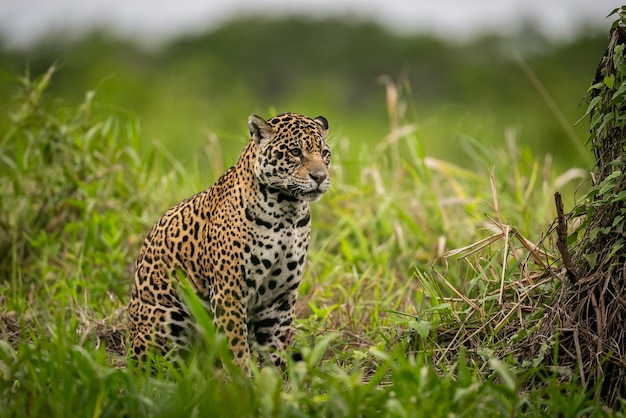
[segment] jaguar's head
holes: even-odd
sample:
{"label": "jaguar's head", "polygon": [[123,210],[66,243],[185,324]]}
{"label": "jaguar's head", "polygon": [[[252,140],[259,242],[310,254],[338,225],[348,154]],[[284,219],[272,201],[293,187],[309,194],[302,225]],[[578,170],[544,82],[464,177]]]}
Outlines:
{"label": "jaguar's head", "polygon": [[293,113],[283,113],[266,121],[257,115],[251,115],[248,122],[252,140],[256,141],[258,148],[258,152],[254,167],[256,175],[261,183],[273,188],[281,190],[298,199],[309,202],[317,201],[329,188],[330,184],[329,168],[331,160],[331,153],[326,140],[328,129],[328,122],[322,115],[313,119]]}

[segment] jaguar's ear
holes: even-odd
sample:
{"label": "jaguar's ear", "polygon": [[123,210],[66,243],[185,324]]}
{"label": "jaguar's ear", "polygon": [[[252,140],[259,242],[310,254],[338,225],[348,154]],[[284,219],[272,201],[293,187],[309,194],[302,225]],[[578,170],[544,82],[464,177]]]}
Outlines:
{"label": "jaguar's ear", "polygon": [[270,125],[262,118],[253,114],[249,116],[248,122],[251,138],[255,140],[259,144],[263,141],[270,138],[272,133],[272,129]]}
{"label": "jaguar's ear", "polygon": [[327,135],[329,127],[328,122],[326,118],[322,116],[317,116],[314,120],[320,127],[323,134],[325,136]]}

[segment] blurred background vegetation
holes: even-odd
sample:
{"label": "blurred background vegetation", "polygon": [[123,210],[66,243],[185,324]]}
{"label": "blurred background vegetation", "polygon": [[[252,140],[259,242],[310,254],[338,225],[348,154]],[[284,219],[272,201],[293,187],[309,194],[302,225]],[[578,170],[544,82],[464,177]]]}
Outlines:
{"label": "blurred background vegetation", "polygon": [[[251,112],[267,117],[277,112],[290,111],[328,117],[336,139],[350,137],[351,154],[374,152],[376,145],[390,130],[384,82],[393,82],[406,100],[406,115],[415,125],[425,154],[467,166],[475,166],[468,143],[487,149],[504,145],[507,136],[538,157],[551,153],[556,168],[591,167],[590,156],[580,150],[587,137],[588,121],[574,125],[586,112],[584,97],[607,42],[607,33],[580,28],[578,38],[558,41],[544,37],[530,25],[517,36],[483,36],[463,42],[444,41],[432,36],[395,34],[373,23],[347,23],[341,20],[326,20],[251,18],[230,22],[211,32],[181,37],[152,49],[99,30],[79,38],[58,34],[24,50],[1,48],[0,61],[0,129],[4,128],[17,91],[15,80],[20,75],[38,76],[55,63],[59,68],[48,90],[50,97],[63,97],[68,102],[54,104],[61,107],[82,102],[84,93],[96,86],[97,112],[133,114],[141,122],[141,154],[153,149],[156,140],[182,162],[198,162],[202,171],[212,142],[218,141],[225,161],[233,163],[247,138],[246,119]],[[342,162],[351,164],[351,157],[343,150]]]}

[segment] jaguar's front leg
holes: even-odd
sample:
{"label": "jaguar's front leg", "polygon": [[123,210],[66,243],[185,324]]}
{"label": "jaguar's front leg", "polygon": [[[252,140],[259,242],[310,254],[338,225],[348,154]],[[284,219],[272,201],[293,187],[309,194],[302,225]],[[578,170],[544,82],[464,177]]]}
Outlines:
{"label": "jaguar's front leg", "polygon": [[261,356],[265,358],[278,367],[284,367],[286,364],[286,357],[285,353],[293,335],[293,321],[295,310],[295,304],[297,297],[297,291],[291,291],[293,292],[281,294],[268,305],[256,311],[253,320],[254,337],[258,345]]}
{"label": "jaguar's front leg", "polygon": [[250,353],[246,315],[246,311],[242,302],[241,296],[235,291],[231,289],[230,290],[216,294],[213,299],[213,305],[214,309],[213,320],[217,331],[224,334],[227,339],[229,348],[232,353],[235,364],[249,371]]}

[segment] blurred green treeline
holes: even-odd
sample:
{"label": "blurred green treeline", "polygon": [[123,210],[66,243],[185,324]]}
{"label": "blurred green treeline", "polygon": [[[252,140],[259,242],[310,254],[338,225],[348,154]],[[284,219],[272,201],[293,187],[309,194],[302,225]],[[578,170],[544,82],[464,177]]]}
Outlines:
{"label": "blurred green treeline", "polygon": [[382,75],[396,84],[403,93],[411,121],[418,121],[417,131],[426,154],[470,166],[463,138],[473,138],[485,147],[502,146],[507,129],[512,128],[518,144],[529,147],[538,157],[551,152],[558,167],[591,166],[589,156],[581,155],[580,146],[587,137],[587,120],[571,128],[584,115],[586,90],[606,46],[607,34],[581,27],[578,39],[557,42],[546,38],[530,26],[516,37],[485,36],[464,42],[451,42],[424,35],[398,35],[372,23],[326,20],[249,18],[229,23],[210,32],[178,38],[156,48],[148,48],[99,30],[78,39],[59,34],[23,51],[4,49],[0,56],[0,116],[0,128],[4,127],[15,89],[14,77],[25,74],[39,75],[55,62],[59,68],[48,91],[52,97],[64,97],[73,104],[83,101],[84,92],[96,87],[101,112],[133,112],[141,122],[142,152],[149,150],[156,139],[185,163],[198,154],[202,165],[209,139],[219,140],[227,162],[234,161],[247,137],[246,119],[251,112],[268,117],[274,112],[293,111],[314,116],[322,114],[328,118],[336,138],[349,137],[352,144],[363,144],[359,152],[367,152],[390,130]]}

